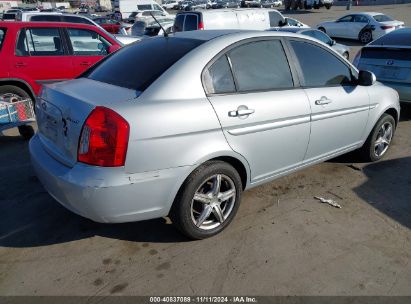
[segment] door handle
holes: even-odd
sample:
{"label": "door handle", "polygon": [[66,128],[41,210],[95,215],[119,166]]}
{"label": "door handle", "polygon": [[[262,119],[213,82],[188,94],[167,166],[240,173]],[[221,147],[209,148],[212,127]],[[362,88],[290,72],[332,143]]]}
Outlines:
{"label": "door handle", "polygon": [[91,63],[86,61],[84,61],[79,64],[82,66],[87,66],[91,65]]}
{"label": "door handle", "polygon": [[228,114],[229,117],[233,117],[246,118],[250,115],[254,113],[255,111],[254,109],[250,109],[246,106],[242,105],[238,107],[237,110],[229,111]]}
{"label": "door handle", "polygon": [[324,105],[332,103],[332,100],[328,99],[326,96],[322,96],[320,99],[315,101],[315,104],[318,105]]}
{"label": "door handle", "polygon": [[17,67],[23,67],[27,66],[27,64],[23,62],[18,62],[14,65]]}

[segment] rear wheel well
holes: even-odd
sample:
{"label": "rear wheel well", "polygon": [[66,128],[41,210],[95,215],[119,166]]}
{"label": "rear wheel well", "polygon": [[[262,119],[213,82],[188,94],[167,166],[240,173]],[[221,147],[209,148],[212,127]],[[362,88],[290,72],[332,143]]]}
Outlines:
{"label": "rear wheel well", "polygon": [[388,109],[383,113],[385,113],[390,115],[394,118],[395,122],[395,127],[397,127],[398,123],[398,114],[397,110],[393,108],[390,108]]}
{"label": "rear wheel well", "polygon": [[245,167],[242,162],[237,159],[233,157],[227,156],[221,156],[223,157],[219,157],[212,159],[210,159],[210,161],[217,160],[223,161],[229,164],[234,167],[240,176],[243,190],[244,190],[247,184],[247,172]]}
{"label": "rear wheel well", "polygon": [[34,104],[35,100],[35,96],[29,85],[26,84],[22,82],[13,80],[8,80],[6,81],[1,81],[0,83],[0,87],[2,86],[9,85],[18,87],[26,92],[31,98]]}

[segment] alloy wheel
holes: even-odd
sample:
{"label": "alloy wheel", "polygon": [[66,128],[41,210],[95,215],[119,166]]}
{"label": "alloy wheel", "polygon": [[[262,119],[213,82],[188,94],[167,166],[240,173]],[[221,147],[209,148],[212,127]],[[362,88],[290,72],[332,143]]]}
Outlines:
{"label": "alloy wheel", "polygon": [[200,186],[195,193],[191,203],[191,218],[195,226],[203,230],[210,230],[215,228],[224,223],[232,212],[236,199],[236,187],[234,181],[229,177],[223,174],[216,174],[206,179]]}
{"label": "alloy wheel", "polygon": [[385,154],[389,146],[393,136],[393,127],[391,123],[389,122],[385,122],[381,127],[379,131],[378,132],[377,137],[374,144],[374,153],[376,157],[380,157]]}

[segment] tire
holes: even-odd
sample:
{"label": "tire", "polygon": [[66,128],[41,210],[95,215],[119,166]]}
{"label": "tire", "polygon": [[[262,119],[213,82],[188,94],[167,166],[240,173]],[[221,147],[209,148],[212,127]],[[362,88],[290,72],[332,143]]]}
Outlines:
{"label": "tire", "polygon": [[[370,161],[372,162],[380,160],[384,156],[388,150],[392,141],[395,131],[395,119],[391,115],[384,113],[380,118],[374,127],[363,146],[360,150],[360,154],[365,161]],[[379,141],[379,143],[376,142]]]}
{"label": "tire", "polygon": [[347,60],[349,60],[349,54],[350,53],[346,52],[341,55]]}
{"label": "tire", "polygon": [[321,27],[320,27],[317,29],[325,33],[326,33],[326,32],[325,28]]}
{"label": "tire", "polygon": [[[210,237],[219,233],[227,227],[234,217],[237,211],[241,200],[242,188],[242,184],[241,179],[237,171],[230,164],[220,161],[209,161],[202,165],[191,173],[182,186],[174,202],[170,212],[170,217],[172,221],[181,232],[191,239],[202,239]],[[222,201],[216,198],[219,196],[212,193],[218,190],[218,194],[227,193],[230,197]],[[220,188],[214,188],[214,187],[220,179]],[[194,200],[195,194],[204,201],[198,199]],[[218,221],[218,213],[221,217]]]}
{"label": "tire", "polygon": [[21,125],[23,126],[19,126],[18,129],[20,134],[24,139],[29,140],[34,134],[34,130],[32,126],[26,125]]}
{"label": "tire", "polygon": [[325,4],[325,7],[328,11],[331,7],[331,5],[327,4],[326,6]]}
{"label": "tire", "polygon": [[33,101],[29,93],[19,87],[11,85],[3,85],[1,86],[0,87],[0,95],[3,94],[9,93],[14,94],[21,98],[22,99],[30,99],[33,104]]}
{"label": "tire", "polygon": [[361,43],[366,44],[367,44],[373,40],[371,31],[367,30],[362,32],[361,32],[359,36],[359,39]]}

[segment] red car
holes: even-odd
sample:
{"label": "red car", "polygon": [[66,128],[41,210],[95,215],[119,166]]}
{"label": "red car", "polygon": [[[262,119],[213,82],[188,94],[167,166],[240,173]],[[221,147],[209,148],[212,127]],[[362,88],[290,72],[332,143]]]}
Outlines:
{"label": "red car", "polygon": [[34,101],[43,83],[55,82],[75,78],[92,65],[103,58],[108,54],[117,50],[123,45],[103,31],[95,26],[82,24],[51,22],[0,22],[0,97],[5,94],[11,94],[21,98],[30,98]]}
{"label": "red car", "polygon": [[109,18],[104,17],[94,18],[93,20],[108,32],[112,34],[118,34],[121,26],[121,24],[120,22]]}

